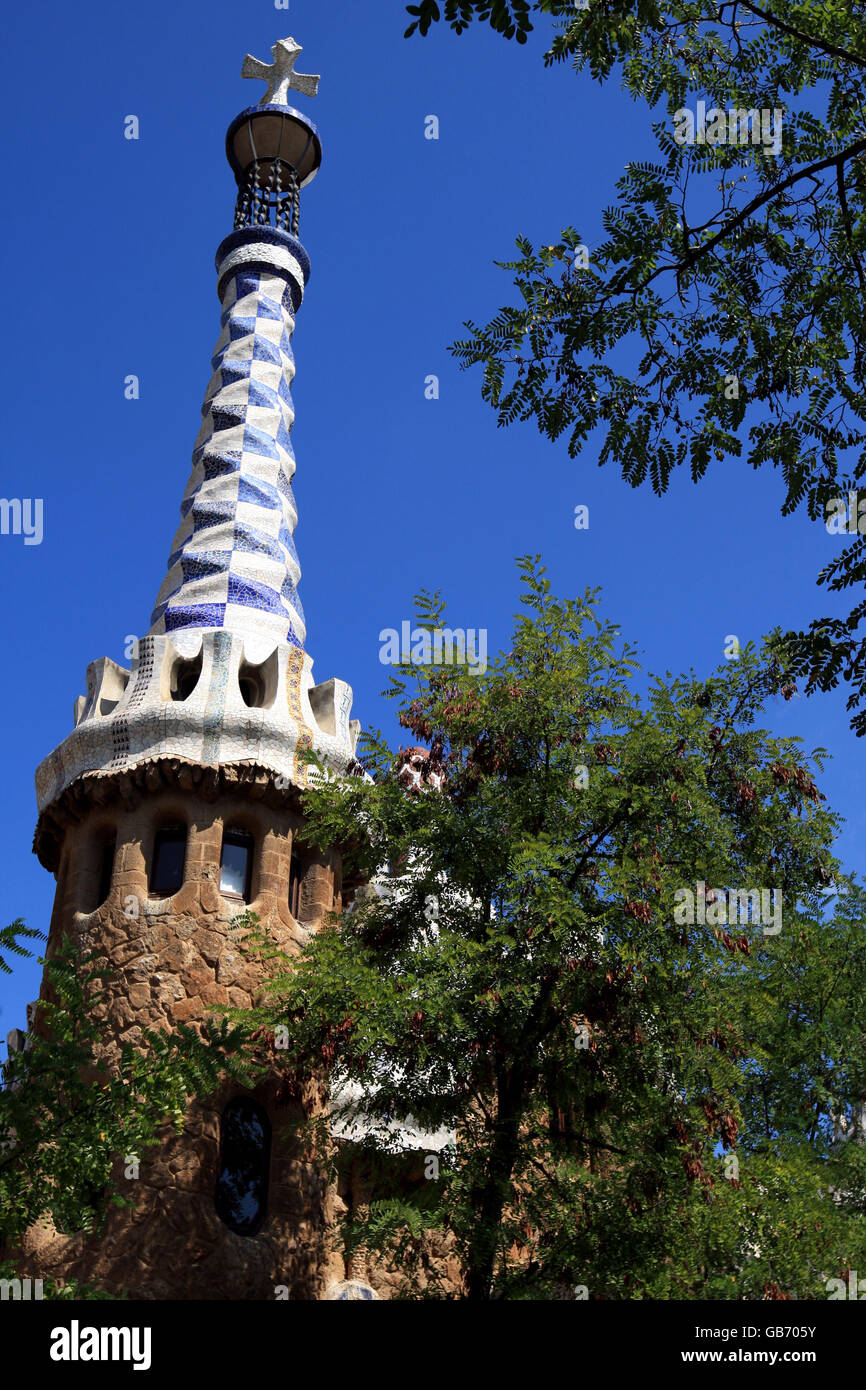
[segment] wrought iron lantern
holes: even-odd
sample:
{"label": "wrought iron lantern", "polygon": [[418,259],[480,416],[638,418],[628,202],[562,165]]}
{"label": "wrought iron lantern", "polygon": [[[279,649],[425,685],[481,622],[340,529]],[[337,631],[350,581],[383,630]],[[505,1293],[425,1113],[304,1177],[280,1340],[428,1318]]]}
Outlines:
{"label": "wrought iron lantern", "polygon": [[238,184],[234,229],[258,226],[274,226],[297,237],[299,229],[300,190],[312,181],[321,165],[322,149],[316,126],[298,111],[283,104],[270,103],[249,108],[236,117],[229,128],[226,139],[227,156]]}

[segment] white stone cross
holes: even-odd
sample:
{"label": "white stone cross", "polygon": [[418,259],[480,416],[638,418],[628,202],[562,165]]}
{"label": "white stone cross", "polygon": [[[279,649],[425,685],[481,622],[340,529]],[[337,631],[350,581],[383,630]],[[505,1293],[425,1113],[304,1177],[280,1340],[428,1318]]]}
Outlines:
{"label": "white stone cross", "polygon": [[289,91],[296,90],[309,97],[316,97],[320,76],[299,74],[294,71],[294,65],[303,48],[290,37],[279,41],[270,49],[274,62],[267,64],[247,54],[242,67],[241,77],[265,80],[269,86],[259,104],[263,105],[272,103],[286,105]]}

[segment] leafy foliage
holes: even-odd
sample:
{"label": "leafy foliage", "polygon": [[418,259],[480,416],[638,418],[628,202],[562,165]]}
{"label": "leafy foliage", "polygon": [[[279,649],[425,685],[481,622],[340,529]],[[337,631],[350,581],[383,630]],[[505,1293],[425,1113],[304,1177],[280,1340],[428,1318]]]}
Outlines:
{"label": "leafy foliage", "polygon": [[12,968],[4,954],[11,954],[26,958],[30,953],[19,938],[34,939],[40,939],[41,933],[36,929],[27,927],[23,919],[19,918],[7,926],[0,928],[0,973],[12,974]]}
{"label": "leafy foliage", "polygon": [[[787,672],[772,651],[748,650],[711,677],[655,679],[643,705],[633,690],[634,654],[598,615],[595,595],[559,602],[534,561],[521,561],[525,590],[510,649],[475,676],[464,666],[402,666],[391,683],[403,726],[429,748],[430,786],[407,790],[400,759],[378,735],[369,737],[370,780],[321,781],[306,796],[307,832],[315,844],[344,844],[346,875],[370,882],[345,915],[322,930],[271,978],[272,1001],[252,1015],[256,1026],[285,1030],[289,1073],[317,1068],[364,1090],[365,1160],[395,1152],[394,1121],[455,1133],[430,1180],[403,1194],[380,1184],[367,1211],[352,1212],[347,1241],[382,1250],[411,1285],[431,1264],[423,1232],[436,1230],[462,1267],[466,1298],[557,1297],[577,1285],[608,1298],[825,1297],[824,1281],[865,1258],[866,1149],[845,1139],[862,1123],[866,1098],[865,893],[842,877],[830,847],[838,824],[816,784],[822,756],[755,726],[766,702],[792,693]],[[679,924],[677,891],[701,882],[726,888],[778,888],[783,897],[780,934],[750,918]],[[417,625],[436,629],[446,617],[438,595],[421,595]],[[825,893],[835,885],[835,910],[827,915]],[[723,1154],[740,1166],[726,1176]]]}
{"label": "leafy foliage", "polygon": [[468,27],[474,18],[489,22],[493,30],[509,39],[513,37],[520,43],[524,43],[532,27],[529,19],[530,7],[526,0],[445,0],[442,11],[436,0],[420,0],[419,5],[407,5],[407,12],[415,18],[404,33],[408,39],[418,29],[422,36],[427,34],[432,23],[438,22],[442,16],[460,34]]}
{"label": "leafy foliage", "polygon": [[[12,1053],[4,1066],[0,1103],[0,1246],[10,1252],[18,1238],[38,1218],[49,1217],[61,1232],[100,1232],[110,1207],[131,1205],[131,1197],[124,1194],[124,1167],[161,1141],[168,1123],[181,1133],[187,1098],[214,1093],[224,1073],[247,1079],[251,1065],[244,1055],[245,1033],[225,1020],[207,1020],[202,1037],[185,1025],[174,1035],[145,1031],[140,1049],[125,1045],[111,1071],[102,1062],[103,1032],[94,1012],[100,1002],[100,983],[108,974],[93,955],[82,956],[67,938],[45,963],[45,994],[40,1001],[36,1030],[28,1033],[26,1049]],[[18,921],[0,932],[3,947],[14,951],[19,937],[39,935]]]}
{"label": "leafy foliage", "polygon": [[[713,463],[745,456],[753,467],[779,468],[785,484],[783,515],[804,507],[811,519],[824,519],[831,501],[864,486],[866,398],[864,315],[866,300],[866,137],[864,133],[866,50],[861,7],[853,0],[738,0],[592,0],[583,10],[557,0],[536,0],[531,12],[555,20],[547,64],[569,62],[601,84],[615,78],[653,113],[658,160],[629,163],[616,185],[617,202],[603,212],[604,239],[581,257],[582,236],[571,226],[545,247],[518,237],[518,258],[502,264],[513,276],[518,299],[451,348],[463,366],[483,365],[483,392],[503,425],[532,418],[550,440],[564,438],[573,457],[601,430],[599,462],[616,461],[628,483],[664,493],[674,469],[686,466],[697,482]],[[866,692],[866,602],[857,602],[846,618],[816,618],[805,632],[787,634],[792,667],[814,691],[850,682],[849,709],[857,710]],[[530,22],[522,6],[432,3],[410,8],[421,34],[442,17],[459,33],[475,20],[486,20],[505,37],[525,38]],[[866,579],[866,537],[857,533],[817,577],[829,591],[843,592]],[[740,113],[708,142],[677,143],[677,112],[696,111],[698,99],[712,112]],[[783,118],[778,147],[772,138],[774,110]],[[866,710],[851,719],[856,733],[866,733]],[[767,129],[746,119],[766,111]]]}

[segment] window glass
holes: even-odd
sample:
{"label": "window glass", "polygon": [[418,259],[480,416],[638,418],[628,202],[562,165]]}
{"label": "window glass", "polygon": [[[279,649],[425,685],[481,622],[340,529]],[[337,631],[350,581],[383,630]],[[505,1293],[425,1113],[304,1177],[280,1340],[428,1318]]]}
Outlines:
{"label": "window glass", "polygon": [[271,1132],[271,1126],[264,1108],[249,1097],[231,1101],[222,1112],[220,1170],[215,1192],[215,1208],[220,1219],[237,1235],[250,1237],[258,1233],[267,1215],[267,1209]]}
{"label": "window glass", "polygon": [[150,889],[151,895],[163,897],[172,895],[179,890],[183,881],[186,841],[186,829],[180,825],[159,830],[155,837]]}
{"label": "window glass", "polygon": [[253,844],[252,837],[242,832],[227,831],[224,837],[221,862],[220,892],[249,900]]}

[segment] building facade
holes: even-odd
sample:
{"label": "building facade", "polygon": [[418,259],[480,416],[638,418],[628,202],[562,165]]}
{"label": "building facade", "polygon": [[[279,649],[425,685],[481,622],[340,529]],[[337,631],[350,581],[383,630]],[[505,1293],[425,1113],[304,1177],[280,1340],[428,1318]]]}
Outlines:
{"label": "building facade", "polygon": [[[105,657],[87,667],[87,693],[75,702],[75,727],[38,768],[35,853],[58,880],[48,954],[63,934],[107,959],[112,971],[101,1010],[106,1064],[124,1043],[140,1043],[143,1030],[199,1022],[214,1006],[249,1006],[259,979],[238,945],[236,919],[251,908],[284,949],[292,953],[344,899],[339,853],[315,854],[297,844],[311,753],[338,776],[352,769],[359,726],[351,717],[352,689],[341,679],[315,683],[299,592],[292,430],[293,333],[311,265],[298,236],[301,189],[313,180],[322,158],[317,128],[287,101],[294,92],[314,97],[319,79],[294,72],[300,49],[290,38],[274,45],[271,65],[247,57],[242,74],[269,82],[264,99],[231,122],[225,146],[237,185],[234,227],[216,251],[220,330],[176,535],[147,633],[132,645],[129,669]],[[348,1191],[329,1190],[288,1130],[319,1099],[313,1093],[284,1098],[276,1072],[250,1094],[229,1083],[205,1104],[192,1104],[184,1131],[144,1156],[131,1191],[136,1209],[113,1212],[99,1240],[40,1226],[28,1233],[24,1253],[28,1270],[56,1278],[73,1277],[146,1299],[374,1297],[370,1289],[353,1290],[343,1260],[327,1248],[326,1232]],[[259,1153],[261,1170],[240,1202],[229,1181],[233,1150]]]}

